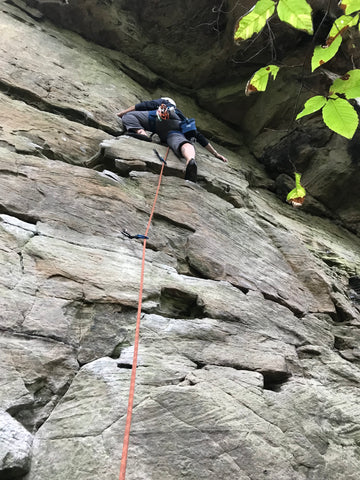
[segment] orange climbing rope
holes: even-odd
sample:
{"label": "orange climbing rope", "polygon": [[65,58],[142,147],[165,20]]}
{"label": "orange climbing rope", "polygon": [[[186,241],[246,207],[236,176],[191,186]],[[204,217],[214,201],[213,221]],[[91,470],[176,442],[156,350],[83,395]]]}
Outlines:
{"label": "orange climbing rope", "polygon": [[153,216],[161,182],[164,168],[169,151],[169,146],[166,152],[165,159],[162,159],[156,151],[155,152],[162,161],[162,165],[160,173],[156,192],[152,208],[144,237],[141,270],[139,295],[136,325],[132,369],[130,383],[127,414],[124,435],[119,480],[125,480],[130,431],[133,407],[137,361],[139,341],[140,325],[144,276],[146,244],[146,240]]}

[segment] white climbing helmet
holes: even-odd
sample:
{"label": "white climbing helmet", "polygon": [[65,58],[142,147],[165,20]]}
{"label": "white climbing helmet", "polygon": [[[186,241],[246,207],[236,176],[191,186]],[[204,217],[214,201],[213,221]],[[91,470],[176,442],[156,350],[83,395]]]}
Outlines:
{"label": "white climbing helmet", "polygon": [[162,97],[164,96],[160,97],[163,99],[161,100],[165,100],[175,106],[173,107],[176,107],[176,102],[172,99],[169,97]]}

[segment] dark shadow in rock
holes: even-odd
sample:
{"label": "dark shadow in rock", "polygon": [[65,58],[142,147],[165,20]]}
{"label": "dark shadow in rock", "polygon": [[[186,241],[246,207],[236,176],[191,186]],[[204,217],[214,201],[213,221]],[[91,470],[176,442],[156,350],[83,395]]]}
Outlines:
{"label": "dark shadow in rock", "polygon": [[186,255],[185,259],[178,262],[178,272],[184,275],[190,276],[203,279],[207,279],[212,278],[206,275],[195,267],[190,260],[191,259],[187,256]]}
{"label": "dark shadow in rock", "polygon": [[1,480],[22,480],[26,478],[25,475],[26,475],[28,470],[25,470],[19,467],[15,467],[15,468],[1,470],[0,472],[0,476]]}
{"label": "dark shadow in rock", "polygon": [[302,318],[304,312],[298,310],[291,305],[290,305],[283,299],[278,296],[268,293],[264,293],[263,291],[263,295],[266,300],[269,300],[287,308],[298,318]]}
{"label": "dark shadow in rock", "polygon": [[158,313],[167,317],[174,318],[204,318],[204,307],[199,302],[198,296],[189,292],[183,291],[173,288],[168,288],[164,287],[161,292],[160,303],[160,310]]}
{"label": "dark shadow in rock", "polygon": [[314,155],[317,149],[322,147],[327,144],[332,133],[323,126],[315,128],[310,125],[302,128],[296,128],[283,137],[277,144],[266,148],[263,154],[258,160],[264,164],[267,172],[275,179],[281,173],[286,173],[292,176],[294,171],[305,171],[311,159]]}
{"label": "dark shadow in rock", "polygon": [[321,347],[312,345],[303,345],[299,347],[298,346],[297,351],[298,357],[300,360],[305,359],[311,359],[315,357],[320,357],[322,352]]}
{"label": "dark shadow in rock", "polygon": [[177,272],[182,275],[185,276],[193,277],[198,278],[206,278],[201,276],[201,273],[194,269],[190,266],[186,259],[180,258],[179,257],[177,264]]}
{"label": "dark shadow in rock", "polygon": [[353,276],[349,278],[349,287],[350,291],[349,294],[349,298],[355,302],[360,304],[360,277],[358,276]]}
{"label": "dark shadow in rock", "polygon": [[[132,160],[119,158],[115,158],[107,153],[107,147],[101,147],[96,154],[84,163],[85,167],[97,170],[102,170],[105,168],[123,177],[129,177],[131,172],[150,172],[154,174],[160,174],[162,164],[150,150],[149,153],[149,160],[135,159]],[[167,165],[163,172],[163,176],[174,176],[180,178],[185,177],[181,163],[179,166],[173,167]],[[136,138],[133,142],[137,142]]]}
{"label": "dark shadow in rock", "polygon": [[132,365],[128,363],[118,363],[117,366],[119,368],[128,369],[132,369]]}
{"label": "dark shadow in rock", "polygon": [[335,323],[339,324],[339,323],[343,324],[347,322],[349,322],[355,319],[355,314],[349,303],[350,302],[343,302],[339,299],[341,298],[333,297],[333,299],[335,307],[335,312],[330,312],[330,316]]}
{"label": "dark shadow in rock", "polygon": [[264,387],[262,387],[266,390],[270,390],[275,392],[279,392],[280,391],[282,386],[288,381],[291,376],[292,375],[286,372],[276,372],[270,371],[268,372],[261,372],[263,376],[264,380]]}
{"label": "dark shadow in rock", "polygon": [[233,286],[239,290],[246,295],[247,294],[249,293],[250,289],[234,283],[232,282],[230,282],[232,286]]}
{"label": "dark shadow in rock", "polygon": [[3,205],[0,204],[0,214],[4,214],[15,218],[29,224],[36,225],[39,220],[40,222],[40,218],[33,216],[27,214],[23,212],[17,212],[9,210],[8,208]]}
{"label": "dark shadow in rock", "polygon": [[192,359],[190,360],[196,364],[196,369],[203,369],[207,364],[204,362],[199,361]]}

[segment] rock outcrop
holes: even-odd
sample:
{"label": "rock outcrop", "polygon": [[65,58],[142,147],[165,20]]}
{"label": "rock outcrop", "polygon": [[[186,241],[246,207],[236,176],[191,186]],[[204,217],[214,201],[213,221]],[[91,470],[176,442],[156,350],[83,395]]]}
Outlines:
{"label": "rock outcrop", "polygon": [[[127,479],[217,479],[220,475],[232,480],[356,480],[359,471],[360,305],[360,276],[359,210],[356,195],[358,165],[342,140],[318,128],[303,127],[310,149],[279,132],[262,131],[248,146],[239,132],[203,111],[195,102],[167,85],[167,90],[229,159],[226,165],[198,147],[199,183],[183,181],[184,163],[169,153],[147,245],[136,393],[127,471]],[[14,5],[3,1],[0,11],[1,44],[0,219],[1,298],[0,321],[1,393],[0,440],[1,478],[35,480],[110,480],[118,477],[127,405],[141,267],[142,241],[126,237],[121,231],[144,234],[152,205],[161,165],[152,148],[165,157],[166,146],[139,141],[124,135],[114,113],[138,101],[165,93],[158,76],[124,54],[93,44]],[[307,168],[305,177],[309,195],[303,209],[297,211],[283,201],[291,172],[285,152],[291,147]],[[331,192],[324,179],[338,171],[338,190]],[[344,189],[350,194],[349,200],[339,198]],[[142,78],[153,78],[152,88]],[[280,156],[284,166],[272,160]]]}

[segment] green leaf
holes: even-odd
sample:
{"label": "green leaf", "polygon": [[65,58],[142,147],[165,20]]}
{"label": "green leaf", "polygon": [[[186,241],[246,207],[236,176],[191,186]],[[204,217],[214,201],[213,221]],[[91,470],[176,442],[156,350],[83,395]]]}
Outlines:
{"label": "green leaf", "polygon": [[255,33],[259,33],[265,25],[268,18],[274,13],[275,9],[275,4],[273,0],[258,0],[255,6],[246,14],[240,18],[235,31],[234,36],[234,40],[237,41],[245,40],[251,38]]}
{"label": "green leaf", "polygon": [[335,20],[328,36],[325,46],[316,46],[314,50],[311,65],[312,63],[312,71],[332,59],[337,52],[341,44],[343,36],[348,29],[353,26],[356,25],[359,19],[359,15],[356,15],[355,17],[343,15]]}
{"label": "green leaf", "polygon": [[343,15],[335,20],[329,33],[325,46],[330,46],[333,42],[339,35],[343,36],[346,31],[351,27],[357,25],[359,18],[359,14],[354,17],[346,15]]}
{"label": "green leaf", "polygon": [[301,174],[297,173],[295,173],[295,188],[288,193],[286,200],[291,203],[295,206],[301,206],[306,195],[306,190],[302,186],[300,182],[301,178]]}
{"label": "green leaf", "polygon": [[303,117],[303,116],[311,114],[319,110],[325,105],[327,101],[325,97],[319,95],[313,97],[306,101],[304,105],[304,109],[297,115],[296,120],[297,120]]}
{"label": "green leaf", "polygon": [[334,40],[329,47],[316,46],[314,50],[311,62],[312,70],[313,71],[320,66],[324,64],[334,57],[338,50],[342,42],[342,35],[338,35]]}
{"label": "green leaf", "polygon": [[358,126],[359,120],[358,116],[355,110],[347,100],[340,98],[333,99],[329,98],[322,111],[324,123],[332,130],[348,139],[352,138]]}
{"label": "green leaf", "polygon": [[295,28],[306,32],[313,35],[312,14],[312,10],[310,6],[306,0],[279,0],[277,9],[277,13],[280,19],[281,20],[290,24]]}
{"label": "green leaf", "polygon": [[360,0],[342,0],[339,4],[340,8],[348,15],[349,15],[354,12],[360,10]]}
{"label": "green leaf", "polygon": [[245,93],[247,96],[255,92],[261,91],[265,91],[267,86],[270,75],[275,79],[279,70],[279,67],[275,65],[269,65],[262,68],[255,72],[255,73],[248,82],[245,89]]}
{"label": "green leaf", "polygon": [[352,99],[360,97],[360,69],[356,69],[348,72],[342,77],[334,81],[329,90],[330,95],[337,94],[344,94],[347,99]]}

